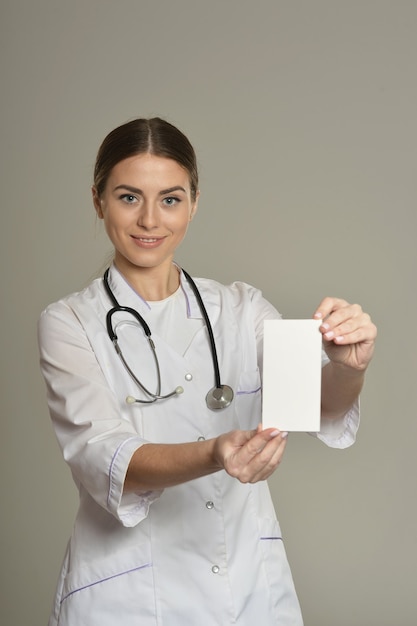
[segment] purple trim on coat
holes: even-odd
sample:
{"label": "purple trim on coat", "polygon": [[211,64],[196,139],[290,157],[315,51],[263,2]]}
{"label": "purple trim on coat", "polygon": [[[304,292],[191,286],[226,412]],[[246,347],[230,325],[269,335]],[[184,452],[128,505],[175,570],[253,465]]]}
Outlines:
{"label": "purple trim on coat", "polygon": [[114,464],[117,456],[124,445],[133,440],[139,438],[136,436],[127,439],[122,442],[117,448],[112,458],[109,469],[109,491],[107,501],[107,506],[111,507],[110,506],[110,502],[112,495],[113,491],[112,490],[112,482],[113,484],[112,476]]}
{"label": "purple trim on coat", "polygon": [[245,391],[247,390],[238,390],[236,391],[236,395],[247,395],[254,394],[260,391],[261,390],[261,386],[259,386],[259,387],[253,390]]}
{"label": "purple trim on coat", "polygon": [[152,566],[152,562],[144,565],[136,567],[126,571],[99,580],[74,590],[70,592],[65,596],[61,600],[61,604],[68,598],[76,593],[102,583],[136,571],[147,568]]}
{"label": "purple trim on coat", "polygon": [[260,537],[260,540],[278,540],[282,541],[283,540],[282,537],[276,536],[272,536],[268,537],[269,536],[265,537]]}

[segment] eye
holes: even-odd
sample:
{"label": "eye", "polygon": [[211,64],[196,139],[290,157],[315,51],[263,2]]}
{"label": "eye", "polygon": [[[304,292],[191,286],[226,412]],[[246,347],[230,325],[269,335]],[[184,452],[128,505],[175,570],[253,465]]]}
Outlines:
{"label": "eye", "polygon": [[167,206],[171,207],[176,205],[176,204],[180,202],[180,198],[171,196],[170,196],[163,199],[163,203]]}
{"label": "eye", "polygon": [[132,194],[124,194],[120,196],[120,198],[121,200],[128,204],[132,204],[137,201],[137,198]]}

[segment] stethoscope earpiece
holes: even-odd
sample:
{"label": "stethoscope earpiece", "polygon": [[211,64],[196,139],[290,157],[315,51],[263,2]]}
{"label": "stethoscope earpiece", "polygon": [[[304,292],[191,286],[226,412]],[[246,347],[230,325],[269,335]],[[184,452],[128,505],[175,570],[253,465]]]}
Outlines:
{"label": "stethoscope earpiece", "polygon": [[141,400],[134,397],[130,395],[126,397],[125,402],[126,400],[126,404],[145,403],[152,403],[158,401],[156,400],[166,399],[175,395],[180,395],[184,392],[184,388],[180,386],[177,386],[175,390],[171,393],[164,396],[162,396],[154,394],[153,398],[151,400],[147,401]]}
{"label": "stethoscope earpiece", "polygon": [[[138,311],[132,308],[121,306],[115,297],[110,287],[108,280],[109,269],[106,269],[103,280],[106,291],[114,306],[108,312],[106,318],[106,325],[108,334],[127,372],[142,391],[150,399],[142,400],[129,395],[125,400],[128,405],[137,403],[148,404],[182,394],[185,388],[177,386],[175,390],[165,395],[161,395],[161,379],[159,363],[149,327]],[[157,375],[157,386],[156,393],[150,392],[136,376],[127,363],[118,344],[117,336],[112,324],[112,315],[118,312],[124,312],[133,316],[141,325],[148,340],[154,358]],[[207,328],[212,356],[215,378],[215,386],[206,394],[206,406],[212,410],[219,410],[228,407],[232,402],[234,395],[233,390],[227,385],[221,385],[219,367],[215,342],[211,325],[207,312],[196,284],[188,273],[182,270],[193,291],[198,303]]]}

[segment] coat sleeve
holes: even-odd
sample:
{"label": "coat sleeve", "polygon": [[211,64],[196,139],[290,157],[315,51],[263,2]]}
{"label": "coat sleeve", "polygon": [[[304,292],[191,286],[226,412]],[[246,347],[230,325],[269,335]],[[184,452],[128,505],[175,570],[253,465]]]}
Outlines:
{"label": "coat sleeve", "polygon": [[47,308],[41,315],[38,326],[38,336],[41,369],[46,385],[49,410],[59,444],[77,485],[85,489],[94,500],[126,526],[134,526],[146,517],[151,503],[160,495],[161,491],[133,494],[123,494],[124,481],[129,463],[134,452],[147,441],[139,436],[132,423],[122,417],[119,402],[109,387],[84,328],[72,310],[65,302],[61,301]]}
{"label": "coat sleeve", "polygon": [[[351,446],[355,441],[360,422],[360,401],[358,397],[351,407],[343,416],[338,419],[321,418],[321,424],[319,433],[310,433],[328,446],[334,448],[343,449]],[[322,364],[322,368],[330,361],[323,349]]]}

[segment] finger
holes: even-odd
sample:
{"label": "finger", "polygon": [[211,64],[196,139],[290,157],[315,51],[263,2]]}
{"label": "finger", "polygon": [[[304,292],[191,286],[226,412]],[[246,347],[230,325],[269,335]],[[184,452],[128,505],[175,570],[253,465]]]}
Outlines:
{"label": "finger", "polygon": [[313,316],[316,319],[321,319],[325,320],[332,312],[340,308],[347,306],[349,303],[345,300],[339,298],[331,297],[325,297],[321,302],[317,308]]}
{"label": "finger", "polygon": [[[281,433],[276,429],[271,428],[260,431],[258,427],[257,431],[244,431],[245,436],[246,440],[241,441],[236,451],[227,458],[225,468],[230,475],[244,482],[249,482],[254,474],[258,472],[269,458],[273,455],[273,451],[279,447],[281,441],[285,439],[287,433]],[[242,436],[243,431],[236,431]],[[263,453],[263,457],[259,456]]]}
{"label": "finger", "polygon": [[354,304],[346,304],[338,308],[331,312],[323,321],[322,326],[324,327],[333,328],[342,323],[348,320],[352,319],[357,320],[361,318],[364,314],[360,305]]}
{"label": "finger", "polygon": [[362,312],[358,313],[356,309],[348,319],[334,320],[330,323],[324,323],[321,328],[325,340],[349,343],[357,343],[361,341],[372,340],[376,337],[376,326],[372,323],[368,314]]}
{"label": "finger", "polygon": [[337,343],[335,344],[342,345],[365,344],[367,343],[372,344],[376,336],[376,329],[373,325],[368,328],[360,328],[348,331],[342,329],[339,334],[333,333],[329,333],[329,337],[324,336],[327,341]]}
{"label": "finger", "polygon": [[337,336],[350,333],[362,327],[366,327],[369,323],[370,319],[368,315],[364,313],[359,305],[349,305],[334,312],[325,319],[319,328],[325,339],[330,340],[334,339]]}
{"label": "finger", "polygon": [[[282,439],[286,437],[288,433],[279,431],[280,430],[273,428],[269,428],[262,431],[262,425],[259,425],[256,433],[245,445],[242,449],[246,448],[248,453],[250,457],[257,455],[264,450],[268,444],[275,440],[280,438]],[[278,443],[273,444],[278,446]]]}
{"label": "finger", "polygon": [[337,309],[330,314],[323,323],[328,323],[333,326],[335,326],[347,320],[352,319],[356,320],[360,318],[365,315],[360,305],[356,304],[348,304],[344,306]]}
{"label": "finger", "polygon": [[[247,468],[248,474],[252,477],[265,470],[265,467],[269,465],[276,455],[280,456],[282,453],[279,451],[284,449],[286,442],[288,433],[280,433],[274,436],[267,442],[263,441],[256,451],[247,462]],[[253,453],[253,448],[250,452]]]}
{"label": "finger", "polygon": [[251,462],[248,467],[249,482],[254,483],[269,478],[277,468],[283,457],[287,441],[287,438],[280,438],[278,446],[274,448],[268,445]]}

